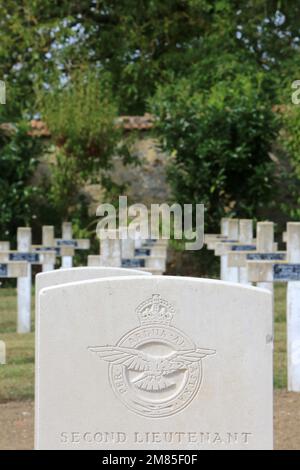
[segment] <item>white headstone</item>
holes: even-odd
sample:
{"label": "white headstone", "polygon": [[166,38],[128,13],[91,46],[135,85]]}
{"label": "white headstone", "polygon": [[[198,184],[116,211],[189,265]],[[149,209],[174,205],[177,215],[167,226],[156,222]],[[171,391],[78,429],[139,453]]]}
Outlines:
{"label": "white headstone", "polygon": [[252,287],[238,286],[218,281],[188,278],[155,276],[149,277],[135,276],[81,282],[43,289],[40,294],[40,317],[37,340],[38,357],[36,367],[36,449],[272,449],[272,300],[269,292]]}
{"label": "white headstone", "polygon": [[37,297],[42,289],[59,285],[64,284],[109,277],[141,275],[152,275],[149,273],[131,269],[104,267],[75,267],[77,268],[61,269],[50,272],[37,274],[35,287],[36,293]]}
{"label": "white headstone", "polygon": [[[60,285],[82,281],[92,280],[109,277],[132,276],[146,275],[151,276],[149,272],[144,272],[131,269],[104,267],[75,267],[77,268],[61,269],[49,272],[39,273],[35,279],[35,301],[36,323],[36,330],[39,330],[39,297],[41,290],[48,287],[52,287]],[[36,359],[38,356],[38,349],[36,352]]]}
{"label": "white headstone", "polygon": [[142,275],[151,275],[151,273],[130,269],[121,268],[99,267],[75,267],[77,268],[61,269],[49,272],[41,273],[37,274],[35,283],[36,315],[36,323],[39,319],[38,309],[39,295],[41,290],[48,287],[58,286],[58,285],[103,278],[108,277]]}

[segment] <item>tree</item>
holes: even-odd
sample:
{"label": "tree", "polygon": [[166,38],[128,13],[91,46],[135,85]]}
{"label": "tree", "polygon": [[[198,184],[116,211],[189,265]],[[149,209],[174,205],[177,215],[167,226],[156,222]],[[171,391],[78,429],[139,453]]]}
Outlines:
{"label": "tree", "polygon": [[80,199],[80,189],[89,181],[98,182],[102,173],[110,168],[111,158],[118,146],[121,136],[120,131],[116,126],[117,108],[112,95],[110,77],[107,73],[87,70],[78,71],[64,84],[55,84],[49,88],[39,93],[42,117],[50,130],[52,141],[56,144],[55,161],[52,167],[52,174],[49,191],[49,201],[56,209],[60,218],[67,218],[74,212],[74,208]]}
{"label": "tree", "polygon": [[289,103],[288,105],[283,107],[281,111],[283,120],[283,127],[280,140],[283,148],[286,152],[284,156],[287,163],[285,167],[283,167],[283,177],[285,182],[285,186],[288,193],[284,201],[281,201],[284,212],[286,213],[290,220],[299,220],[300,214],[300,194],[299,190],[300,174],[300,128],[299,124],[300,120],[300,106],[295,104]]}
{"label": "tree", "polygon": [[163,84],[175,78],[184,77],[195,64],[205,63],[208,56],[216,57],[215,50],[221,56],[234,53],[243,61],[255,63],[258,71],[263,71],[270,81],[270,91],[276,94],[276,75],[280,77],[281,82],[290,79],[291,71],[299,68],[299,30],[300,2],[283,0],[258,0],[254,2],[235,0],[122,0],[115,1],[106,0],[71,2],[67,0],[24,0],[16,2],[12,0],[1,0],[0,33],[0,77],[8,81],[8,94],[12,94],[7,107],[11,115],[27,110],[30,114],[36,112],[34,90],[36,83],[47,83],[55,77],[68,76],[84,64],[94,67],[100,67],[111,74],[113,92],[120,106],[120,113],[144,113],[148,98],[154,94],[158,84]]}
{"label": "tree", "polygon": [[259,207],[265,206],[274,194],[274,167],[269,155],[278,130],[278,123],[270,103],[264,99],[262,79],[259,75],[255,77],[237,74],[234,79],[220,81],[209,88],[202,88],[200,83],[207,83],[205,78],[197,74],[179,81],[170,86],[160,87],[156,95],[151,101],[152,109],[158,117],[157,128],[163,148],[168,151],[171,156],[169,167],[169,179],[173,189],[174,198],[180,203],[204,203],[207,211],[206,222],[211,229],[217,228],[221,217],[227,214],[240,217],[254,217]]}
{"label": "tree", "polygon": [[28,135],[28,126],[24,123],[19,125],[14,129],[10,129],[8,136],[2,127],[0,134],[0,166],[1,170],[0,175],[0,238],[12,240],[15,238],[17,227],[31,224],[37,215],[38,208],[36,202],[39,195],[39,190],[31,181],[38,164],[38,158],[41,152],[41,144],[39,140]]}
{"label": "tree", "polygon": [[[281,90],[297,78],[300,63],[299,44],[299,31],[300,3],[283,0],[258,0],[254,2],[247,0],[120,0],[82,0],[78,2],[63,0],[0,0],[1,9],[0,22],[0,78],[7,81],[7,102],[5,113],[7,121],[17,121],[24,115],[29,118],[40,112],[39,105],[36,100],[36,90],[42,87],[59,88],[62,83],[68,83],[76,74],[89,69],[109,75],[113,103],[120,114],[141,114],[145,112],[149,99],[165,90],[164,94],[176,84],[175,93],[181,94],[180,88],[192,82],[197,83],[199,94],[194,86],[193,95],[198,104],[202,93],[202,105],[206,110],[204,114],[208,121],[207,130],[218,124],[208,109],[216,110],[216,117],[224,122],[223,136],[227,135],[229,127],[229,118],[233,120],[231,124],[239,136],[242,129],[234,112],[222,115],[222,111],[211,105],[205,91],[214,92],[221,82],[225,88],[238,77],[253,78],[253,91],[258,76],[261,83],[257,97],[270,110],[273,105],[286,102]],[[85,171],[77,167],[78,162],[84,160],[80,155],[76,162],[71,156],[76,154],[64,143],[60,148],[57,169],[61,166],[60,177],[65,173],[74,175],[73,182],[64,178],[70,185],[75,184],[74,188],[68,188],[56,175],[57,188],[70,194],[82,180],[76,179],[79,174],[83,175]],[[269,175],[269,169],[263,168],[261,159],[257,170],[250,168],[252,176],[259,169],[262,173],[255,176],[257,182],[266,190],[269,183],[264,180],[263,173]],[[263,110],[263,122],[267,127],[267,140],[274,138],[272,116]],[[248,103],[238,117],[252,121],[255,117],[254,97],[252,108]],[[228,166],[232,165],[231,148],[228,143],[227,161],[222,161],[226,172],[236,181]],[[236,211],[249,211],[252,205],[253,195],[249,188],[248,209],[242,208],[243,204],[234,202]],[[240,104],[237,95],[231,98],[224,91],[224,101],[237,109],[234,103]],[[194,106],[187,95],[191,110],[182,104],[189,121]],[[259,137],[259,148],[269,150],[269,144]],[[254,151],[254,144],[249,143],[250,136],[246,133],[246,145],[251,147],[250,153]],[[241,167],[247,162],[241,151],[236,158],[241,158]],[[225,185],[220,173],[215,184]],[[226,188],[228,198],[232,191],[227,181]],[[174,123],[173,133],[182,131]],[[167,126],[161,132],[167,132],[166,140],[170,139]],[[177,143],[174,135],[172,148],[176,149]],[[79,141],[78,146],[83,149],[86,145]],[[268,192],[260,191],[263,197]],[[262,111],[257,108],[258,117]],[[222,138],[222,152],[225,144]]]}

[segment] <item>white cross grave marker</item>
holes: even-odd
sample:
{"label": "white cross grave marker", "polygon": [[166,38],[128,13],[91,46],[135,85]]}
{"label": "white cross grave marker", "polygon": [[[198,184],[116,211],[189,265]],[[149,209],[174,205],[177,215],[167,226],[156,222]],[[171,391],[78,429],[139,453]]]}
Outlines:
{"label": "white cross grave marker", "polygon": [[[52,226],[43,226],[42,229],[42,247],[49,248],[54,247],[54,227]],[[49,263],[47,264],[43,264],[43,272],[46,272],[53,271],[55,267],[55,263],[53,264]]]}
{"label": "white cross grave marker", "polygon": [[155,274],[162,274],[166,269],[166,241],[162,240],[156,241],[152,240],[142,241],[140,248],[135,248],[135,240],[132,240],[129,236],[125,238],[123,231],[128,229],[122,227],[118,230],[112,230],[110,235],[107,230],[107,234],[112,236],[100,240],[100,255],[88,255],[88,266],[92,267],[92,266],[121,267],[129,269],[137,269]]}
{"label": "white cross grave marker", "polygon": [[[238,246],[240,245],[229,247],[230,248],[235,248],[235,251],[228,251],[228,266],[235,266],[240,268],[240,282],[246,284],[252,284],[248,281],[247,274],[248,276],[247,267],[247,260],[280,260],[285,259],[285,252],[277,252],[277,245],[274,241],[274,225],[270,222],[258,222],[257,227],[257,240],[252,240],[252,244]],[[269,284],[262,284],[258,286],[272,290],[272,286]],[[248,238],[248,239],[250,243],[250,238]]]}
{"label": "white cross grave marker", "polygon": [[64,222],[62,225],[62,239],[55,239],[55,246],[61,249],[62,263],[62,268],[72,268],[73,264],[73,257],[75,253],[75,250],[90,250],[90,239],[73,239],[73,235],[72,224],[68,222]]}
{"label": "white cross grave marker", "polygon": [[[260,253],[272,253],[274,250],[274,223],[266,221],[267,222],[259,222],[257,225],[257,251]],[[270,290],[273,293],[274,290],[273,283],[258,282],[256,286]]]}
{"label": "white cross grave marker", "polygon": [[[162,275],[166,270],[167,246],[167,240],[154,240],[149,239],[143,241],[141,248],[134,248],[134,245],[132,245],[131,240],[122,240],[123,244],[125,242],[129,243],[130,250],[122,251],[122,266],[128,268],[130,267],[148,271],[153,274]],[[126,253],[131,254],[131,256],[126,256]]]}
{"label": "white cross grave marker", "polygon": [[[239,242],[244,245],[251,245],[253,242],[253,220],[251,219],[240,219],[239,224]],[[249,285],[250,283],[248,282],[247,275],[247,267],[240,267],[239,270],[239,282],[242,284]],[[228,260],[228,264],[230,267],[229,258]]]}
{"label": "white cross grave marker", "polygon": [[[204,241],[207,246],[207,250],[214,250],[215,252],[217,246],[221,243],[238,243],[239,229],[239,222],[237,219],[221,218],[221,234],[204,234]],[[220,259],[220,276],[221,280],[227,281],[238,282],[238,268],[232,267],[228,267],[228,259],[226,253],[220,253],[221,258]]]}
{"label": "white cross grave marker", "polygon": [[100,243],[100,255],[88,255],[88,267],[121,267],[121,243],[116,230],[111,230],[106,232],[106,238],[101,238]]}
{"label": "white cross grave marker", "polygon": [[[228,239],[238,240],[239,236],[239,223],[238,219],[233,219],[223,218],[221,221],[221,232],[228,237]],[[230,282],[239,282],[239,275],[238,268],[232,267],[233,268],[228,267],[228,259],[227,255],[221,255],[221,279]]]}
{"label": "white cross grave marker", "polygon": [[[17,286],[18,308],[17,331],[19,333],[26,333],[30,332],[31,326],[31,290],[32,276],[31,265],[28,261],[26,271],[26,276],[17,279]],[[31,249],[32,239],[31,228],[18,228],[17,237],[17,248],[18,252],[25,253],[30,253]]]}
{"label": "white cross grave marker", "polygon": [[[17,250],[5,251],[0,251],[0,263],[4,266],[8,266],[8,270],[12,270],[14,266],[18,275],[13,277],[17,277],[18,318],[17,321],[17,333],[26,333],[30,332],[31,322],[31,290],[32,284],[31,269],[31,265],[45,265],[54,264],[56,255],[55,251],[46,251],[44,252],[41,250],[37,252],[33,251],[31,243],[32,241],[32,235],[31,228],[22,227],[17,230]],[[18,274],[17,262],[23,262],[26,268],[22,270],[22,275]]]}
{"label": "white cross grave marker", "polygon": [[287,224],[287,261],[248,261],[248,277],[255,282],[259,282],[267,285],[274,282],[287,282],[287,332],[288,378],[288,391],[300,392],[300,222],[292,222]]}

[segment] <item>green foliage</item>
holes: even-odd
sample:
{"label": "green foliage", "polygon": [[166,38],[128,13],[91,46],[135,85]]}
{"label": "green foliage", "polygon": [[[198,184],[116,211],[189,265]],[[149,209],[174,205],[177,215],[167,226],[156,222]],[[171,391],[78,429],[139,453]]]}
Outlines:
{"label": "green foliage", "polygon": [[50,131],[52,140],[58,148],[55,157],[55,162],[52,166],[52,174],[50,187],[49,200],[55,207],[61,217],[67,217],[73,212],[80,195],[80,189],[87,181],[99,179],[100,172],[110,168],[111,158],[117,147],[121,137],[120,130],[116,127],[115,120],[117,116],[117,107],[113,99],[110,82],[110,77],[106,74],[82,70],[77,72],[64,86],[59,85],[52,85],[50,89],[39,93],[39,101],[43,119],[46,123]]}
{"label": "green foliage", "polygon": [[296,46],[299,34],[300,3],[295,1],[259,0],[252,2],[245,0],[147,0],[120,0],[113,2],[108,0],[71,2],[67,0],[24,0],[17,2],[13,0],[1,0],[0,32],[0,77],[8,81],[8,91],[11,97],[8,101],[7,110],[12,116],[24,111],[35,113],[35,97],[33,91],[36,84],[51,83],[54,77],[69,76],[84,63],[93,67],[98,66],[111,74],[114,94],[119,100],[121,113],[139,114],[143,112],[148,98],[155,92],[156,86],[168,80],[170,72],[177,77],[183,77],[193,64],[202,62],[208,50],[210,56],[224,56],[234,51],[244,62],[252,61],[260,71],[264,71],[270,77],[271,87],[275,84],[272,76],[280,76],[281,82],[299,67],[299,54]]}
{"label": "green foliage", "polygon": [[265,205],[274,194],[272,190],[273,178],[273,164],[269,157],[269,153],[278,130],[278,124],[269,102],[265,100],[262,91],[261,77],[251,78],[244,75],[237,75],[234,79],[217,82],[208,89],[201,87],[202,76],[194,75],[171,85],[159,88],[155,97],[151,101],[152,110],[158,117],[157,128],[163,148],[171,154],[169,169],[169,177],[175,199],[181,203],[204,203],[207,211],[206,221],[211,228],[216,228],[220,219],[225,213],[245,217],[254,216],[258,208]]}
{"label": "green foliage", "polygon": [[287,109],[284,115],[285,131],[284,138],[284,142],[292,158],[292,164],[296,177],[300,180],[300,125],[299,127],[300,119],[300,105],[291,105],[289,109]]}
{"label": "green foliage", "polygon": [[[175,167],[178,177],[172,176],[177,192],[191,184],[190,194],[194,200],[200,195],[187,171],[201,171],[203,189],[208,191],[208,207],[224,204],[233,212],[251,214],[259,205],[256,199],[267,197],[272,174],[267,157],[270,142],[275,136],[270,109],[274,104],[285,102],[280,90],[297,78],[300,63],[299,44],[300,2],[283,0],[230,1],[222,0],[119,0],[115,2],[106,0],[71,2],[67,0],[0,0],[0,78],[7,82],[7,104],[0,109],[7,122],[17,122],[22,114],[31,117],[40,111],[35,92],[36,88],[49,87],[49,100],[44,111],[59,151],[48,195],[48,215],[51,211],[63,214],[81,205],[75,191],[85,179],[91,179],[99,167],[106,169],[116,140],[109,123],[105,133],[105,112],[109,121],[117,106],[119,114],[141,114],[146,110],[149,99],[162,93],[167,98],[167,88],[172,102],[172,86],[177,100],[182,93],[183,111],[182,121],[190,122],[190,128],[197,127],[179,152],[179,140],[188,135],[188,130],[181,129],[178,123],[166,122],[161,134],[166,133],[167,148],[177,151]],[[237,76],[253,77],[253,91],[257,77],[259,83],[257,97],[251,95],[247,103],[240,99],[237,92],[230,97],[226,91],[235,81]],[[109,98],[109,105],[101,115],[99,109],[91,109],[89,103],[105,100],[103,89]],[[224,96],[224,104],[232,110],[227,114],[211,101],[214,94]],[[199,155],[197,165],[179,165],[181,156],[187,162],[192,158],[187,149]],[[195,103],[179,89],[190,86],[190,81],[195,82],[191,94],[195,99]],[[203,124],[199,127],[197,118],[189,115],[197,114],[196,106],[203,108]],[[192,144],[193,134],[200,135],[200,130],[206,143]],[[266,137],[251,138],[252,129],[256,137],[266,123]],[[86,70],[101,70],[101,77],[92,78]],[[295,169],[295,151],[288,147],[293,169]],[[96,94],[95,83],[99,78],[101,85]],[[86,78],[76,84],[76,74]],[[233,128],[237,136],[227,137]],[[251,125],[244,128],[240,118]],[[88,88],[80,86],[86,79]],[[241,138],[241,132],[245,132],[245,143]],[[294,182],[299,174],[293,170]],[[260,149],[256,156],[255,141]],[[255,98],[261,103],[255,109]],[[223,211],[213,208],[215,215]],[[211,178],[213,174],[211,185],[204,176]],[[214,161],[215,165],[207,163],[206,159]],[[293,190],[293,199],[298,196]],[[59,85],[68,82],[64,88]],[[239,184],[243,176],[243,185]]]}
{"label": "green foliage", "polygon": [[33,183],[32,178],[37,167],[38,163],[38,158],[41,152],[41,143],[35,138],[31,137],[28,133],[28,126],[24,124],[18,124],[15,130],[6,135],[4,132],[0,133],[0,166],[1,170],[0,175],[0,239],[6,239],[13,240],[18,226],[30,225],[37,215],[37,208],[35,203],[40,191]]}
{"label": "green foliage", "polygon": [[95,169],[107,167],[111,155],[115,148],[116,143],[120,137],[120,133],[114,124],[117,116],[117,107],[113,97],[109,75],[84,70],[76,72],[64,86],[55,86],[43,92],[41,106],[42,117],[46,122],[54,141],[59,147],[63,147],[66,154],[76,155],[78,169],[88,175]]}
{"label": "green foliage", "polygon": [[283,112],[283,129],[281,135],[281,142],[287,153],[284,157],[288,157],[288,165],[284,170],[284,176],[289,194],[289,198],[283,204],[283,208],[290,219],[295,220],[299,220],[300,216],[300,193],[299,189],[300,175],[300,105],[290,104],[285,106]]}

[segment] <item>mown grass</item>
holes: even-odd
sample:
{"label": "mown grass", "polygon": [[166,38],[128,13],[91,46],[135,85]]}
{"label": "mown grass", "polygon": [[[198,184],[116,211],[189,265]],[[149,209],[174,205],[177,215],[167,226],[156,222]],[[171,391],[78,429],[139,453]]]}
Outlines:
{"label": "mown grass", "polygon": [[[5,341],[7,349],[7,363],[4,367],[0,365],[0,402],[33,399],[34,395],[34,333],[20,335],[16,334],[16,314],[17,310],[16,299],[16,290],[12,288],[0,288],[0,340]],[[286,289],[285,285],[276,285],[275,292],[275,339],[274,362],[274,384],[276,388],[286,388],[287,381],[286,348]],[[32,331],[34,331],[34,302],[32,298]]]}
{"label": "mown grass", "polygon": [[286,320],[286,284],[277,284],[275,288],[275,311],[274,334],[274,384],[275,388],[287,388],[287,346],[286,339],[287,341]]}
{"label": "mown grass", "polygon": [[[16,289],[12,288],[0,288],[0,339],[6,343],[6,366],[0,366],[0,402],[32,399],[34,395],[34,333],[24,334],[21,335],[16,333],[17,307]],[[34,331],[34,300],[32,295],[32,331]]]}

